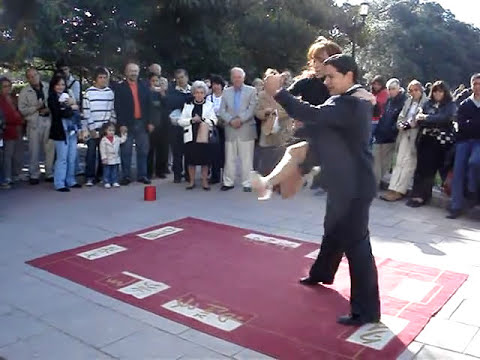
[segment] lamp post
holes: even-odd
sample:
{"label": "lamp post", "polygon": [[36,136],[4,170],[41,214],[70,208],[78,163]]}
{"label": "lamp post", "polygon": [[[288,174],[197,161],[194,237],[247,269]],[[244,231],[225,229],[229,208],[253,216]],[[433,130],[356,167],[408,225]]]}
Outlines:
{"label": "lamp post", "polygon": [[358,15],[361,17],[361,21],[362,22],[358,23],[358,16],[354,16],[353,20],[352,35],[352,56],[355,61],[356,45],[356,34],[357,30],[360,30],[365,25],[366,17],[368,16],[369,10],[369,4],[368,2],[364,2],[360,4]]}

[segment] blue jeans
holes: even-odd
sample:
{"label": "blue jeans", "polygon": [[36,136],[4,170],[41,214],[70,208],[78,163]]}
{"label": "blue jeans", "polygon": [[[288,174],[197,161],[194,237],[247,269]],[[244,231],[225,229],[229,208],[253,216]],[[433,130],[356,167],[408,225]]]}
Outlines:
{"label": "blue jeans", "polygon": [[147,160],[149,148],[149,137],[146,128],[145,122],[141,120],[134,120],[134,125],[128,126],[128,134],[126,142],[121,145],[121,161],[123,178],[131,179],[131,166],[133,150],[133,144],[135,141],[136,147],[136,155],[137,179],[146,178],[147,176]]}
{"label": "blue jeans", "polygon": [[72,134],[70,132],[66,134],[66,141],[55,141],[56,159],[54,167],[54,183],[55,189],[58,189],[66,187],[70,187],[76,184],[75,173],[75,167],[77,155],[77,137],[76,133]]}
{"label": "blue jeans", "polygon": [[464,205],[464,193],[465,189],[472,193],[478,193],[480,185],[480,140],[474,139],[460,142],[456,144],[452,185],[451,208],[453,210],[461,210]]}
{"label": "blue jeans", "polygon": [[113,185],[114,183],[118,183],[118,165],[104,165],[103,168],[103,174],[104,184],[108,184]]}
{"label": "blue jeans", "polygon": [[[92,181],[96,178],[100,178],[102,173],[102,164],[99,149],[100,138],[97,139],[91,138],[87,141],[86,165],[85,175],[87,180],[92,180]],[[98,170],[96,166],[98,160]]]}

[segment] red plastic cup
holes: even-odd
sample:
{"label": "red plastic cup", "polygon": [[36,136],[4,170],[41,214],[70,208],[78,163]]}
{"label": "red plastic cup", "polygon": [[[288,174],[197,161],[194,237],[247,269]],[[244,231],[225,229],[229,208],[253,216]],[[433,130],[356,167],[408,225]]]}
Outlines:
{"label": "red plastic cup", "polygon": [[147,201],[155,201],[156,199],[156,187],[154,186],[145,186],[144,191],[144,200]]}

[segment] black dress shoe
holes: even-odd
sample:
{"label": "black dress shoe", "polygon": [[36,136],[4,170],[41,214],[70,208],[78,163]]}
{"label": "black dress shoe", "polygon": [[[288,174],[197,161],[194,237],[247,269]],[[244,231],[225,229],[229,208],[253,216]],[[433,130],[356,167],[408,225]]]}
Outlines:
{"label": "black dress shoe", "polygon": [[146,177],[143,177],[137,180],[137,181],[142,183],[146,185],[147,185],[151,184],[151,180]]}
{"label": "black dress shoe", "polygon": [[125,186],[129,185],[131,182],[132,181],[128,178],[124,178],[120,181],[120,185]]}
{"label": "black dress shoe", "polygon": [[252,188],[250,187],[243,187],[243,192],[249,193],[252,192]]}
{"label": "black dress shoe", "polygon": [[181,178],[179,178],[175,177],[173,182],[179,184],[177,183],[181,183]]}
{"label": "black dress shoe", "polygon": [[348,315],[344,315],[337,318],[337,323],[347,326],[361,326],[368,323],[378,323],[380,319],[368,319],[364,318],[359,315],[355,314],[350,314]]}
{"label": "black dress shoe", "polygon": [[204,191],[209,191],[212,189],[208,186],[204,186],[202,187]]}
{"label": "black dress shoe", "polygon": [[223,185],[220,190],[223,191],[228,191],[234,188],[234,186],[229,186]]}
{"label": "black dress shoe", "polygon": [[39,179],[33,178],[32,177],[29,181],[30,185],[38,185],[39,183]]}
{"label": "black dress shoe", "polygon": [[425,202],[416,201],[416,200],[411,199],[407,201],[406,205],[413,208],[418,208],[423,206],[424,204],[425,206]]}
{"label": "black dress shoe", "polygon": [[213,178],[209,179],[209,184],[213,185],[216,184],[220,183],[220,180],[218,179],[211,179]]}
{"label": "black dress shoe", "polygon": [[49,183],[53,183],[54,182],[54,178],[53,177],[49,177],[44,180]]}
{"label": "black dress shoe", "polygon": [[82,185],[78,183],[75,184],[69,188],[82,188]]}
{"label": "black dress shoe", "polygon": [[316,280],[309,276],[306,277],[304,277],[299,280],[300,284],[309,286],[313,286],[318,284],[320,282]]}
{"label": "black dress shoe", "polygon": [[159,176],[158,174],[158,178],[162,179],[166,179],[168,177],[164,174],[160,174]]}
{"label": "black dress shoe", "polygon": [[70,189],[66,187],[58,189],[55,191],[62,192],[70,192]]}
{"label": "black dress shoe", "polygon": [[308,276],[300,279],[299,281],[302,285],[311,286],[317,285],[320,283],[327,285],[330,285],[334,283],[330,281],[322,281]]}

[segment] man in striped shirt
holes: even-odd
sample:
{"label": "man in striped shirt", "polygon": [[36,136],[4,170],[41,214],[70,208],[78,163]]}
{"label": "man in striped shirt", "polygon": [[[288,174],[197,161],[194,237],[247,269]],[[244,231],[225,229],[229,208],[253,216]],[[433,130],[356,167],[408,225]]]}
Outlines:
{"label": "man in striped shirt", "polygon": [[95,84],[87,89],[83,98],[83,129],[89,133],[87,144],[86,167],[86,186],[93,186],[94,182],[102,178],[102,164],[99,152],[99,146],[101,134],[101,129],[104,124],[108,122],[112,122],[116,123],[116,116],[114,108],[114,92],[108,87],[109,79],[109,73],[107,69],[98,67],[95,71]]}

